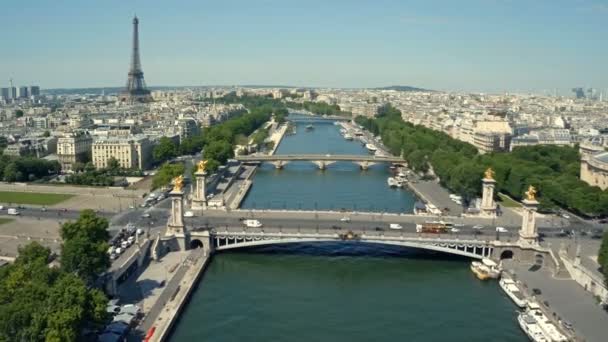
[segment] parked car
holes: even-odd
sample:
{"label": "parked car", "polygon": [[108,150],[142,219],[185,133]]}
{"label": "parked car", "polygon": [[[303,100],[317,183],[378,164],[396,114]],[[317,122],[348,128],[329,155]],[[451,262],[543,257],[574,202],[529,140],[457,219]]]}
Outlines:
{"label": "parked car", "polygon": [[149,218],[151,216],[150,213],[145,213],[141,215],[143,216],[141,217],[145,218]]}
{"label": "parked car", "polygon": [[194,213],[191,211],[187,211],[184,213],[184,217],[194,217]]}
{"label": "parked car", "polygon": [[451,234],[452,233],[456,233],[460,232],[460,229],[458,228],[454,227],[450,229]]}
{"label": "parked car", "polygon": [[349,222],[351,221],[349,217],[345,216],[341,218],[340,221],[343,222]]}
{"label": "parked car", "polygon": [[474,225],[472,228],[476,230],[480,230],[484,228],[483,226],[478,224],[479,225]]}

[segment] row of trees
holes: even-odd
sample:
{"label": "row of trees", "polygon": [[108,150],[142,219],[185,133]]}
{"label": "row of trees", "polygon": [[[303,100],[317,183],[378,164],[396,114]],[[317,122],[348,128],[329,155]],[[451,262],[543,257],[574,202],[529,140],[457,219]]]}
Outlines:
{"label": "row of trees", "polygon": [[76,221],[64,224],[61,229],[61,236],[63,240],[61,259],[61,267],[49,267],[48,263],[52,260],[52,252],[35,241],[19,249],[19,255],[13,264],[0,268],[0,341],[75,341],[83,339],[81,334],[85,328],[95,329],[101,327],[108,319],[106,311],[107,299],[103,292],[91,286],[99,274],[104,272],[110,265],[107,253],[108,223],[104,218],[97,217],[91,210],[82,211],[80,218]]}
{"label": "row of trees", "polygon": [[56,161],[49,161],[42,159],[31,157],[15,157],[2,155],[0,158],[0,178],[7,182],[20,182],[33,181],[45,178],[51,175],[60,173],[61,168],[60,164]]}
{"label": "row of trees", "polygon": [[185,170],[184,163],[174,163],[176,164],[164,163],[158,170],[154,176],[152,183],[152,189],[159,188],[170,184],[173,179],[178,176],[183,174]]}
{"label": "row of trees", "polygon": [[69,184],[95,186],[111,186],[115,184],[115,177],[138,177],[143,175],[142,171],[138,169],[125,169],[121,167],[119,162],[115,157],[110,157],[107,163],[107,168],[97,170],[91,162],[83,163],[74,163],[72,168],[75,173],[72,174],[65,177],[65,182]]}
{"label": "row of trees", "polygon": [[579,179],[580,158],[575,147],[553,146],[536,146],[518,147],[511,153],[497,153],[480,155],[474,146],[457,140],[442,132],[404,122],[401,118],[401,112],[389,105],[381,109],[376,119],[357,117],[356,122],[382,138],[383,142],[393,154],[402,156],[414,171],[426,174],[432,172],[439,178],[442,185],[470,200],[481,193],[481,176],[486,168],[491,167],[495,170],[498,190],[518,200],[522,199],[525,190],[530,184],[538,188],[541,210],[552,210],[560,207],[568,209],[585,216],[608,216],[608,192],[590,186]]}
{"label": "row of trees", "polygon": [[[210,171],[214,171],[221,165],[234,156],[235,145],[248,143],[248,136],[257,130],[273,116],[277,122],[284,121],[288,113],[286,108],[278,105],[271,99],[257,97],[245,97],[233,99],[229,97],[226,102],[235,101],[240,98],[247,108],[247,112],[239,113],[234,117],[214,126],[204,128],[200,135],[190,137],[178,143],[169,138],[163,137],[153,151],[153,158],[158,164],[172,159],[180,155],[197,153],[203,149],[203,156],[208,162],[207,167]],[[262,142],[268,135],[268,131],[261,130],[254,137],[255,143]]]}

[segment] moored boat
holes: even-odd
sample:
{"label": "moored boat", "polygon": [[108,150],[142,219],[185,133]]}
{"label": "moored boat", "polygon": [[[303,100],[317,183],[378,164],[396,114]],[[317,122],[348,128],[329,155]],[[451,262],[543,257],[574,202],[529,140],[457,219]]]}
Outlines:
{"label": "moored boat", "polygon": [[547,341],[556,342],[567,342],[568,338],[561,333],[557,328],[547,317],[543,312],[537,302],[528,302],[527,307],[525,313],[534,319],[542,332],[546,337]]}
{"label": "moored boat", "polygon": [[501,288],[507,295],[518,307],[523,308],[527,305],[527,301],[523,294],[519,289],[515,281],[510,278],[506,277],[501,277],[499,284]]}
{"label": "moored boat", "polygon": [[525,312],[521,312],[517,318],[519,324],[521,328],[524,332],[529,337],[531,341],[538,342],[549,342],[549,339],[547,338],[534,318]]}
{"label": "moored boat", "polygon": [[370,143],[367,143],[365,146],[368,150],[370,153],[375,153],[377,151],[377,147],[374,145]]}
{"label": "moored boat", "polygon": [[396,187],[398,186],[398,182],[396,181],[394,177],[388,177],[387,182],[390,188],[391,187]]}
{"label": "moored boat", "polygon": [[304,128],[308,131],[310,131],[314,129],[314,126],[311,124],[308,125]]}
{"label": "moored boat", "polygon": [[353,140],[353,136],[347,133],[345,133],[344,136],[345,139],[351,141],[349,140]]}
{"label": "moored boat", "polygon": [[493,279],[497,279],[500,275],[501,271],[498,265],[490,259],[484,258],[481,262],[477,261],[472,261],[470,268],[472,272],[476,275],[478,279],[482,280]]}

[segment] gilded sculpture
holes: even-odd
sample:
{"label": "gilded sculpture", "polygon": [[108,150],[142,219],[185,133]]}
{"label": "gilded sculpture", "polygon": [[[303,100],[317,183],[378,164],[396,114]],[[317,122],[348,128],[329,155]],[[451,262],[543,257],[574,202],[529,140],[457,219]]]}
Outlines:
{"label": "gilded sculpture", "polygon": [[173,179],[174,186],[173,187],[173,191],[177,192],[181,192],[181,191],[183,187],[183,176],[181,175]]}
{"label": "gilded sculpture", "polygon": [[209,162],[205,160],[202,160],[197,163],[197,173],[204,173],[206,168],[206,164]]}
{"label": "gilded sculpture", "polygon": [[484,173],[484,177],[485,179],[489,179],[493,180],[494,178],[495,173],[493,169],[491,167],[487,169],[486,170]]}
{"label": "gilded sculpture", "polygon": [[535,201],[536,199],[537,190],[536,190],[534,186],[530,185],[527,191],[525,192],[526,198],[529,201]]}

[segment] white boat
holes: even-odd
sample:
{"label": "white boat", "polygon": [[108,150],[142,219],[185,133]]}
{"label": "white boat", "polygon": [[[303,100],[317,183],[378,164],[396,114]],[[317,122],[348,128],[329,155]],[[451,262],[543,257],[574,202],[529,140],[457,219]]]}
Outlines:
{"label": "white boat", "polygon": [[371,153],[375,153],[377,151],[377,147],[374,145],[369,143],[368,142],[365,146],[368,150]]}
{"label": "white boat", "polygon": [[387,182],[390,188],[391,187],[397,187],[398,185],[398,183],[395,178],[391,177],[388,177]]}
{"label": "white boat", "polygon": [[520,290],[515,281],[510,278],[502,277],[499,282],[499,284],[502,289],[507,295],[518,307],[523,308],[526,306],[527,302],[526,298]]}
{"label": "white boat", "polygon": [[534,318],[525,312],[521,312],[518,316],[517,320],[521,328],[526,334],[530,339],[531,341],[538,342],[549,342],[549,339],[547,338]]}
{"label": "white boat", "polygon": [[347,133],[345,133],[344,136],[345,139],[351,141],[349,140],[353,140],[353,136]]}
{"label": "white boat", "polygon": [[526,314],[534,319],[547,339],[547,341],[556,342],[567,342],[568,338],[561,333],[557,328],[547,317],[542,311],[538,303],[534,302],[527,302]]}
{"label": "white boat", "polygon": [[471,270],[480,280],[495,279],[499,278],[501,271],[500,267],[493,261],[484,257],[481,262],[477,261],[472,261],[470,268]]}

